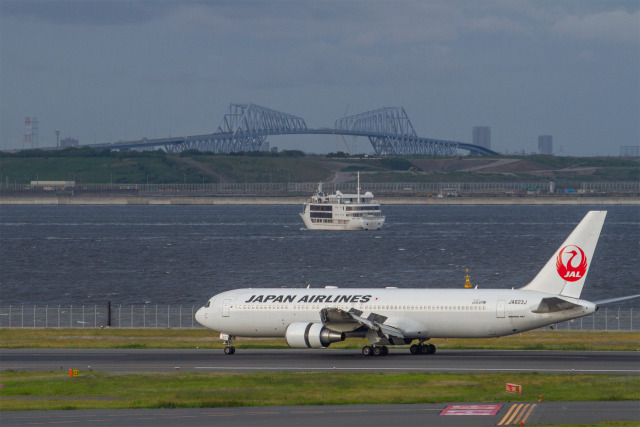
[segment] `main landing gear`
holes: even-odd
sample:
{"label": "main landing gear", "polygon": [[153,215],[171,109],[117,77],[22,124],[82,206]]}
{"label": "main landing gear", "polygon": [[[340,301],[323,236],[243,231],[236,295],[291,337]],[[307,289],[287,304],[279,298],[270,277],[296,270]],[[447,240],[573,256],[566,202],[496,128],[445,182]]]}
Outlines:
{"label": "main landing gear", "polygon": [[388,348],[385,346],[364,346],[362,349],[362,355],[365,356],[384,356],[388,355]]}
{"label": "main landing gear", "polygon": [[[410,353],[416,355],[430,355],[435,354],[436,350],[436,346],[432,344],[426,344],[422,341],[420,341],[419,344],[415,344],[410,346]],[[362,349],[362,356],[386,356],[389,352],[387,346],[376,346],[372,345],[370,346],[364,346]]]}
{"label": "main landing gear", "polygon": [[422,343],[418,344],[411,345],[410,349],[410,353],[416,355],[416,354],[425,355],[430,355],[435,354],[436,350],[436,349],[435,345],[431,344],[424,344],[421,342]]}

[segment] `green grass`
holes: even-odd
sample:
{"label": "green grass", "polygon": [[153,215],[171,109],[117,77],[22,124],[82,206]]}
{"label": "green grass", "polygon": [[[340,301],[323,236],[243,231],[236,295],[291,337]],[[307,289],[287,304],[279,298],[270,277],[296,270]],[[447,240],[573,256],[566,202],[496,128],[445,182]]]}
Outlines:
{"label": "green grass", "polygon": [[[550,401],[585,401],[640,400],[640,376],[524,374],[337,373],[219,373],[163,372],[124,374],[81,371],[78,377],[70,378],[68,372],[18,372],[6,371],[0,373],[0,381],[4,386],[0,393],[1,410],[36,410],[134,408],[182,408],[295,405],[398,404],[460,402],[535,401],[541,398]],[[523,394],[510,394],[505,391],[506,382],[522,384]]]}
{"label": "green grass", "polygon": [[[180,329],[152,328],[138,329],[116,328],[0,328],[0,348],[161,348],[174,349],[207,348],[224,348],[217,333],[206,329]],[[636,351],[640,350],[640,331],[562,331],[540,330],[500,338],[476,339],[434,339],[430,341],[440,349],[495,349],[518,350],[603,350]],[[233,343],[238,349],[247,348],[289,348],[283,339],[239,339]],[[368,342],[363,339],[348,339],[343,342],[333,343],[330,348],[359,349]]]}
{"label": "green grass", "polygon": [[[156,156],[154,157],[125,158],[111,157],[64,157],[42,158],[0,158],[0,167],[3,183],[10,183],[27,184],[31,181],[75,181],[79,183],[146,183],[173,184],[187,182],[202,183],[202,175],[199,171],[188,167],[169,156]],[[216,182],[214,177],[207,175],[205,178],[206,182]]]}
{"label": "green grass", "polygon": [[243,183],[255,183],[259,182],[270,183],[309,182],[317,182],[326,180],[333,175],[330,171],[309,158],[276,157],[224,156],[197,156],[193,159],[224,176],[232,182]]}
{"label": "green grass", "polygon": [[[68,328],[64,329],[48,328],[0,328],[0,348],[161,348],[174,349],[207,348],[211,349],[224,347],[217,333],[206,329],[179,329],[154,328],[138,329],[116,328]],[[562,331],[538,330],[500,338],[478,339],[434,339],[430,341],[440,349],[494,349],[517,350],[572,350],[576,351],[597,350],[640,351],[640,331]],[[283,339],[239,339],[233,343],[238,349],[247,348],[289,348]],[[368,342],[363,339],[348,339],[343,342],[333,343],[330,348],[359,349]]]}
{"label": "green grass", "polygon": [[[212,170],[212,174],[185,163],[178,155],[155,152],[130,152],[126,153],[94,152],[87,149],[54,154],[42,152],[31,157],[22,157],[17,154],[0,154],[0,183],[10,183],[27,184],[31,181],[74,180],[79,183],[96,183],[170,184],[216,182],[222,177],[230,182],[241,183],[274,183],[326,181],[333,178],[330,164],[344,164],[343,171],[368,171],[361,178],[362,182],[511,182],[549,180],[550,176],[543,178],[522,173],[431,172],[408,172],[412,160],[426,158],[422,156],[407,156],[376,159],[343,158],[329,158],[319,155],[296,157],[285,156],[220,155],[194,154],[185,156]],[[540,169],[551,168],[555,170],[568,169],[562,172],[554,172],[555,178],[572,181],[631,181],[640,179],[640,168],[637,161],[617,158],[584,158],[541,156],[524,156],[516,158],[540,165]],[[571,168],[596,168],[589,174],[580,174]]]}

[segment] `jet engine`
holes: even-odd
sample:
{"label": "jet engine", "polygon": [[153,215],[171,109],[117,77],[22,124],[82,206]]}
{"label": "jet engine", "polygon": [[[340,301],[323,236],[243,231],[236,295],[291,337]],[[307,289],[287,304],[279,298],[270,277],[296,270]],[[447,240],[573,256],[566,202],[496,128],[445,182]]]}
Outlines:
{"label": "jet engine", "polygon": [[332,331],[320,323],[295,322],[290,324],[287,328],[285,334],[285,338],[289,346],[295,348],[319,348],[328,347],[331,343],[345,340],[345,333]]}

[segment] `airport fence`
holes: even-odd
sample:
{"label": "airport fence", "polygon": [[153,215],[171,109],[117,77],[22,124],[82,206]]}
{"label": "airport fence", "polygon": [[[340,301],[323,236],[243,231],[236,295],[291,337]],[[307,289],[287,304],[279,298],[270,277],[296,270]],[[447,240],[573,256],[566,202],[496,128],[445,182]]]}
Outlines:
{"label": "airport fence", "polygon": [[65,328],[104,327],[127,328],[197,328],[202,327],[195,320],[194,315],[199,307],[192,305],[70,305],[47,305],[43,306],[33,305],[10,305],[8,306],[0,306],[0,327],[10,327]]}
{"label": "airport fence", "polygon": [[[0,192],[7,195],[16,194],[37,196],[50,195],[90,195],[94,194],[107,195],[112,192],[117,195],[150,196],[208,195],[215,196],[307,196],[317,189],[318,182],[261,183],[184,183],[162,184],[83,183],[73,181],[57,183],[33,181],[29,184],[10,183],[7,176],[6,182],[0,182]],[[412,192],[422,192],[436,194],[454,192],[465,194],[506,193],[521,192],[572,194],[596,194],[600,193],[637,194],[640,190],[640,181],[575,181],[558,179],[552,182],[548,180],[507,182],[368,182],[363,185],[366,191],[371,191],[378,195],[384,194],[401,195]],[[348,182],[323,182],[324,193],[332,193],[338,190],[353,193],[357,192],[357,182],[353,180]]]}
{"label": "airport fence", "polygon": [[[126,328],[202,328],[195,320],[194,316],[199,306],[191,305],[110,305],[53,305],[10,305],[0,306],[0,328],[98,328],[103,327]],[[640,331],[640,309],[615,309],[603,308],[592,315],[552,325],[554,330],[599,331]]]}

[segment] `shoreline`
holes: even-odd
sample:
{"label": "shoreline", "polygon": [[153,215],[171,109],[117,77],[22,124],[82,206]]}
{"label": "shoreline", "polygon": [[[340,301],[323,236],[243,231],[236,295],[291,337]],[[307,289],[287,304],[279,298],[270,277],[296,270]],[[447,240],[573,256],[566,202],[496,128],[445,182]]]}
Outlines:
{"label": "shoreline", "polygon": [[[223,197],[190,197],[186,196],[174,197],[139,197],[0,197],[0,205],[301,205],[307,201],[309,197],[265,197],[253,196]],[[377,198],[382,205],[640,205],[640,197],[561,197],[459,197],[437,198],[415,197],[381,197]]]}

